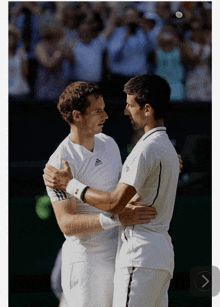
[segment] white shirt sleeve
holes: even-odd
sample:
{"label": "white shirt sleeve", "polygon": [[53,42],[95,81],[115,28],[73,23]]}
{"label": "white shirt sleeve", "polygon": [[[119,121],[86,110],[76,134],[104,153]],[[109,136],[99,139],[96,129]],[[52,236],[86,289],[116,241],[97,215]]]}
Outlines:
{"label": "white shirt sleeve", "polygon": [[[51,202],[59,201],[64,200],[71,197],[73,196],[65,192],[55,189],[48,187],[46,187],[46,189],[47,193],[50,198]],[[62,168],[62,164],[61,157],[56,156],[58,157],[51,156],[48,162],[48,164],[60,170]]]}
{"label": "white shirt sleeve", "polygon": [[139,150],[139,152],[134,155],[130,154],[123,165],[122,174],[119,182],[127,184],[134,187],[138,193],[144,184],[146,180],[147,176],[148,177],[152,170],[156,165],[156,160],[154,154],[146,150],[144,151]]}
{"label": "white shirt sleeve", "polygon": [[53,189],[49,187],[46,187],[47,193],[50,198],[51,202],[59,201],[64,200],[71,197],[73,196],[71,195],[66,192],[61,191],[56,189]]}

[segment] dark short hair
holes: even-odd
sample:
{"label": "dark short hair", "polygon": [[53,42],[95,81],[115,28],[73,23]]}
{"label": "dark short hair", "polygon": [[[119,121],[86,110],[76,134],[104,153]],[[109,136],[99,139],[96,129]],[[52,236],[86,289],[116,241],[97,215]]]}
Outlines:
{"label": "dark short hair", "polygon": [[80,111],[83,116],[86,112],[87,109],[90,105],[90,101],[89,103],[88,97],[93,95],[98,99],[101,95],[102,97],[102,92],[99,86],[95,84],[79,81],[75,82],[74,82],[67,87],[61,95],[60,94],[59,101],[57,107],[63,118],[66,121],[70,124],[74,124],[72,113],[75,109],[76,110]]}
{"label": "dark short hair", "polygon": [[139,105],[141,109],[147,104],[151,105],[154,110],[154,116],[155,120],[161,119],[165,117],[166,113],[171,107],[170,100],[171,89],[167,81],[163,78],[157,75],[153,74],[146,74],[144,75],[140,75],[135,77],[131,79],[125,84],[124,88],[124,92],[129,95],[136,95],[135,100]]}

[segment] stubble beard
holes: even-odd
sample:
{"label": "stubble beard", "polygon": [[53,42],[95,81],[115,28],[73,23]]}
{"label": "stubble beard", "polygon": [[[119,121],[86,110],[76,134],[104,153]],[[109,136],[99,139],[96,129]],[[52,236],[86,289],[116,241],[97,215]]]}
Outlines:
{"label": "stubble beard", "polygon": [[132,125],[133,130],[139,130],[143,127],[139,127],[139,125],[137,123],[133,122]]}

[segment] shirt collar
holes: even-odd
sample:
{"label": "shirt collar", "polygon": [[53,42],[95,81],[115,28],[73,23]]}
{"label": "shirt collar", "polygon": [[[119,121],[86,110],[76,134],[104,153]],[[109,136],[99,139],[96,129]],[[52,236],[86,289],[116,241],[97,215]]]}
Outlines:
{"label": "shirt collar", "polygon": [[89,151],[88,149],[81,145],[73,142],[72,141],[70,138],[70,133],[68,136],[69,141],[72,146],[74,146],[75,149],[78,149],[76,150],[84,155],[88,155],[90,156],[95,155],[93,154],[97,152],[97,140],[98,139],[94,138],[94,147],[93,151]]}
{"label": "shirt collar", "polygon": [[162,126],[161,126],[154,128],[145,133],[140,140],[140,141],[144,141],[147,137],[154,133],[158,131],[166,131],[166,127]]}

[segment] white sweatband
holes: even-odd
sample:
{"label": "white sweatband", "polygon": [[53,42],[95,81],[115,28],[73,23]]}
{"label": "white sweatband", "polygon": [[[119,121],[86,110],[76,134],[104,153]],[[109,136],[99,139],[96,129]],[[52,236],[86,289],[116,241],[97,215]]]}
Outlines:
{"label": "white sweatband", "polygon": [[77,199],[82,200],[81,198],[82,194],[82,193],[87,186],[80,182],[74,178],[70,180],[67,186],[66,191],[68,193],[76,197]]}
{"label": "white sweatband", "polygon": [[107,215],[108,213],[104,214],[106,213],[100,213],[99,216],[100,223],[102,227],[102,228],[106,230],[114,227],[117,226],[121,225],[121,223],[119,219],[118,215],[110,215],[112,216]]}

